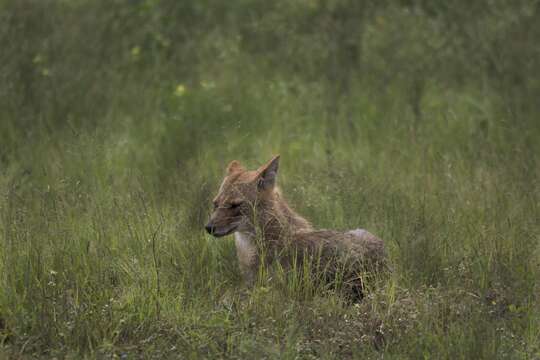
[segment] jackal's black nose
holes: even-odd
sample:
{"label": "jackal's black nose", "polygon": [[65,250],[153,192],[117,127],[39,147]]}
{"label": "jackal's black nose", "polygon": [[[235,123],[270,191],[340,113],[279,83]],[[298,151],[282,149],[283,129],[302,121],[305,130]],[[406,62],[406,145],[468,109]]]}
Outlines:
{"label": "jackal's black nose", "polygon": [[206,231],[210,234],[213,234],[214,230],[214,227],[212,225],[208,224],[205,227]]}

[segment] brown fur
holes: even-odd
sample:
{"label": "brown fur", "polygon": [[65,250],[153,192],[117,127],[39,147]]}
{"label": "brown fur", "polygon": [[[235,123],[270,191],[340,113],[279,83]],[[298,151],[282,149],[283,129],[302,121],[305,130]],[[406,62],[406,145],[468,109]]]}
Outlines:
{"label": "brown fur", "polygon": [[304,261],[307,254],[311,259],[317,256],[317,263],[330,274],[334,274],[338,268],[344,270],[345,280],[356,292],[361,292],[362,282],[361,274],[366,271],[379,270],[385,265],[385,254],[383,242],[365,230],[359,229],[351,231],[314,230],[311,224],[289,207],[276,185],[276,181],[279,162],[279,156],[277,156],[255,171],[249,171],[243,168],[238,161],[232,161],[227,168],[227,174],[214,201],[215,209],[206,228],[208,232],[217,237],[234,233],[238,257],[242,272],[249,283],[253,282],[261,261],[267,264],[277,260],[286,268],[295,260]]}

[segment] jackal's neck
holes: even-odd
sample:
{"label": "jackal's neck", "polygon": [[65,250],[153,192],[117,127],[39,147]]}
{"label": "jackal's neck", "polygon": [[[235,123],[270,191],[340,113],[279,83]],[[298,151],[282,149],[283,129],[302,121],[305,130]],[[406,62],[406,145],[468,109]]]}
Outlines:
{"label": "jackal's neck", "polygon": [[312,230],[312,226],[308,221],[293,210],[287,203],[277,188],[265,200],[261,202],[261,209],[259,219],[259,226],[263,233],[264,238],[276,240],[293,233]]}

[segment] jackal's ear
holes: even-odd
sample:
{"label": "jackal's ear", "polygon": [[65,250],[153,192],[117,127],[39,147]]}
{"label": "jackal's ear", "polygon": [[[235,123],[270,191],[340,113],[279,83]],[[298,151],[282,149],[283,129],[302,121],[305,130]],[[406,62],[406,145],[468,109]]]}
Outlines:
{"label": "jackal's ear", "polygon": [[227,174],[230,174],[234,172],[238,172],[243,171],[245,170],[241,164],[236,160],[232,160],[227,167]]}
{"label": "jackal's ear", "polygon": [[258,172],[257,183],[259,190],[265,190],[270,189],[274,187],[276,183],[278,170],[279,166],[279,160],[280,156],[278,155],[273,157],[270,161],[258,169],[257,172]]}

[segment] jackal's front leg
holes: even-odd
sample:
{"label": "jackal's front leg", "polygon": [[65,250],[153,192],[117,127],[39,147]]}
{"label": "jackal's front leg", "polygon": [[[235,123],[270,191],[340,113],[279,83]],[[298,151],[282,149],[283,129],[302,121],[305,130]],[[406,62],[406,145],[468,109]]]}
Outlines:
{"label": "jackal's front leg", "polygon": [[242,274],[243,278],[245,282],[248,287],[253,287],[255,284],[257,279],[258,267],[258,262],[254,262],[253,264],[244,264],[240,261],[240,270]]}

